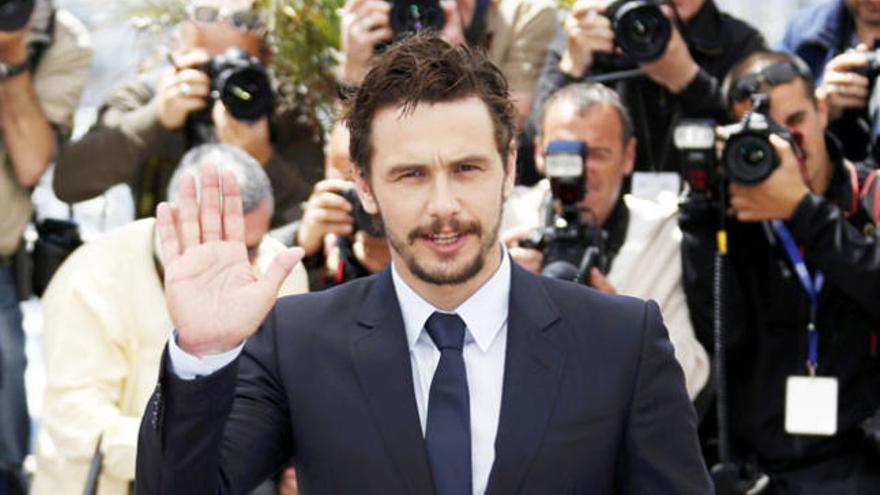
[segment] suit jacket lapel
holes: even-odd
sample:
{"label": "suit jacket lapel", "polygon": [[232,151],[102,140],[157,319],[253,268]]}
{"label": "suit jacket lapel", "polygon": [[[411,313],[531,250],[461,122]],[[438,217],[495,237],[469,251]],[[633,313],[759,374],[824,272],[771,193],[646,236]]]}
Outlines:
{"label": "suit jacket lapel", "polygon": [[535,456],[555,401],[561,378],[565,355],[564,347],[558,342],[555,334],[547,327],[560,318],[556,307],[536,277],[512,263],[512,273],[505,368],[502,401],[495,447],[496,456],[487,488],[487,495],[511,494],[516,492],[524,474]]}
{"label": "suit jacket lapel", "polygon": [[364,391],[375,422],[378,426],[384,440],[387,454],[392,458],[409,493],[420,495],[433,493],[432,482],[415,398],[410,355],[400,310],[389,269],[385,269],[377,275],[362,304],[358,316],[358,322],[362,327],[352,340],[351,350],[358,378]]}

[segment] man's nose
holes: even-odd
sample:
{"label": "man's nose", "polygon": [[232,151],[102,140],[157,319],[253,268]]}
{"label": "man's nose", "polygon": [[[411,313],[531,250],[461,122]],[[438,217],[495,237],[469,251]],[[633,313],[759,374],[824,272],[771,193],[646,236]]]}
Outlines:
{"label": "man's nose", "polygon": [[429,194],[429,214],[436,217],[443,218],[455,215],[460,209],[460,204],[456,190],[453,183],[446,174],[437,174],[435,179],[432,184]]}

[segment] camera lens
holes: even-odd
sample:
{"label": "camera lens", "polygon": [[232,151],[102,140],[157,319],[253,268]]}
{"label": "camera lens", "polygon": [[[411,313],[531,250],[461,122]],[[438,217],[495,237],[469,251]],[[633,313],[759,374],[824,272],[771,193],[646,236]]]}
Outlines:
{"label": "camera lens", "polygon": [[778,164],[778,158],[772,146],[766,136],[752,133],[736,135],[730,139],[725,147],[724,154],[724,160],[729,178],[736,183],[747,185],[752,185],[760,183],[770,175]]}
{"label": "camera lens", "polygon": [[659,58],[665,50],[671,35],[671,24],[655,2],[644,0],[625,0],[614,5],[611,11],[611,18],[614,29],[616,42],[626,54],[636,63],[644,63],[653,61]]}
{"label": "camera lens", "polygon": [[425,29],[441,31],[445,23],[445,16],[438,0],[393,0],[389,18],[390,24],[395,38],[410,33],[418,32]]}
{"label": "camera lens", "polygon": [[17,31],[25,27],[30,18],[35,6],[35,0],[0,0],[0,31],[7,32],[12,32]]}

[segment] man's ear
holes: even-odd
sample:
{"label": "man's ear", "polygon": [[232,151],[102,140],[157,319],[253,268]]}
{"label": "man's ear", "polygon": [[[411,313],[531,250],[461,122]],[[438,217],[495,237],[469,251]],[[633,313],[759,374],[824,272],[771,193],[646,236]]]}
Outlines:
{"label": "man's ear", "polygon": [[829,120],[828,103],[827,98],[816,98],[815,101],[817,110],[820,116],[821,121],[823,129],[827,127]]}
{"label": "man's ear", "polygon": [[371,189],[368,179],[365,177],[363,168],[356,165],[352,165],[352,176],[355,183],[358,195],[365,211],[372,215],[378,214],[379,210]]}
{"label": "man's ear", "polygon": [[627,142],[624,150],[625,154],[625,158],[624,175],[627,176],[631,175],[634,170],[636,156],[637,140],[635,137],[630,137]]}
{"label": "man's ear", "polygon": [[505,166],[505,172],[503,188],[503,198],[507,199],[512,192],[516,181],[517,159],[517,146],[515,142],[512,142],[509,149]]}

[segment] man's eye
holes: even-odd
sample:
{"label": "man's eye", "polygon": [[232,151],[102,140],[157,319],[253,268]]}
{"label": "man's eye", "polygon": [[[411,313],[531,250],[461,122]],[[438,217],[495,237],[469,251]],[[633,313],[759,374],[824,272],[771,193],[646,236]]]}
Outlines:
{"label": "man's eye", "polygon": [[480,170],[478,166],[473,164],[469,164],[465,163],[467,164],[460,164],[457,168],[459,172],[468,172]]}

